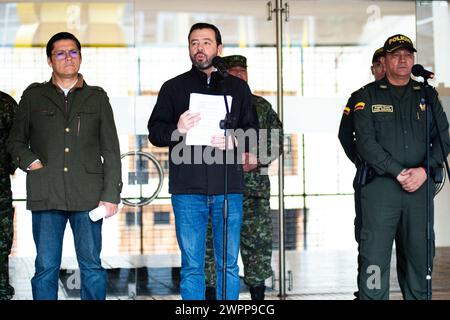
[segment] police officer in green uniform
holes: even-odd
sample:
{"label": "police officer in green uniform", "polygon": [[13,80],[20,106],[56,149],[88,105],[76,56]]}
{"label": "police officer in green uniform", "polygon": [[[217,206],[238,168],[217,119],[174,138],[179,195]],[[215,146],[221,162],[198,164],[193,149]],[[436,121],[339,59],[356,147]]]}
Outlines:
{"label": "police officer in green uniform", "polygon": [[[243,222],[241,230],[240,250],[244,267],[244,282],[249,288],[252,300],[264,300],[265,292],[265,280],[272,275],[271,261],[272,251],[272,224],[270,206],[270,183],[268,175],[268,167],[271,162],[279,157],[282,151],[283,143],[282,123],[268,101],[261,97],[252,94],[253,106],[256,110],[260,127],[259,149],[243,155],[244,180],[245,184],[243,207]],[[214,299],[215,289],[214,255],[210,223],[208,229],[205,269],[207,290],[205,295],[207,299]],[[227,64],[229,74],[240,78],[248,82],[247,69],[247,62],[245,57],[240,55],[231,55],[223,58]],[[264,137],[267,132],[267,138]]]}
{"label": "police officer in green uniform", "polygon": [[14,173],[16,167],[13,163],[9,154],[6,150],[6,145],[10,129],[11,129],[14,117],[17,110],[17,103],[12,97],[5,93],[0,92],[0,300],[8,300],[12,298],[14,294],[14,289],[9,282],[9,272],[8,257],[11,250],[13,239],[13,218],[14,210],[12,204],[12,197],[10,175]]}
{"label": "police officer in green uniform", "polygon": [[[386,78],[369,84],[357,93],[354,106],[357,152],[375,171],[376,175],[372,181],[364,185],[361,190],[361,203],[362,213],[360,239],[361,272],[359,278],[360,299],[389,299],[389,287],[390,264],[393,240],[396,238],[397,249],[404,258],[397,264],[402,271],[399,281],[404,299],[427,299],[426,271],[427,267],[426,204],[426,184],[427,176],[424,167],[426,160],[426,131],[425,114],[426,106],[422,100],[426,95],[420,84],[410,78],[416,50],[408,37],[398,34],[388,38],[384,45],[385,57],[381,58],[386,68]],[[433,106],[441,136],[447,154],[450,147],[448,132],[449,126],[436,92],[434,91]],[[431,148],[430,167],[436,170],[443,161],[438,141],[436,125],[433,123],[431,133]]]}
{"label": "police officer in green uniform", "polygon": [[[355,211],[356,215],[354,220],[355,232],[355,241],[359,244],[359,237],[361,226],[360,192],[360,188],[358,184],[358,178],[361,177],[363,166],[361,159],[357,156],[353,115],[353,107],[357,101],[355,99],[359,90],[352,93],[346,105],[341,119],[338,136],[341,144],[348,158],[354,163],[357,168],[357,172],[353,181],[354,195]],[[382,46],[374,52],[372,59],[371,71],[376,81],[377,81],[383,78],[385,74],[385,68],[381,60],[384,55],[384,50]],[[359,279],[360,265],[360,257],[358,253],[358,277]],[[354,294],[357,299],[359,298],[359,294],[357,290]],[[358,246],[358,252],[359,250],[359,245]]]}

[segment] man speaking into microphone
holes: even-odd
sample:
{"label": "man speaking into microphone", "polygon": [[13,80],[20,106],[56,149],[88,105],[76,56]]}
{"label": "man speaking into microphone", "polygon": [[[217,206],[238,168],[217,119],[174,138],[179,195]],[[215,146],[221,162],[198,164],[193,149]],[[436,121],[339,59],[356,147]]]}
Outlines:
{"label": "man speaking into microphone", "polygon": [[[216,26],[206,23],[196,23],[191,27],[188,37],[189,55],[192,62],[192,69],[164,83],[160,90],[156,104],[148,123],[149,139],[153,145],[161,147],[169,146],[169,187],[175,218],[176,234],[181,253],[181,276],[180,291],[182,299],[193,300],[203,300],[205,296],[205,278],[204,271],[206,232],[209,215],[212,221],[218,289],[218,299],[238,299],[240,286],[238,260],[243,201],[242,196],[244,185],[242,164],[237,161],[242,156],[237,154],[236,140],[228,138],[226,144],[224,133],[212,136],[208,145],[186,145],[186,134],[201,122],[200,114],[189,110],[191,94],[204,95],[222,102],[216,106],[224,116],[227,112],[224,96],[231,97],[227,127],[229,129],[255,130],[257,135],[258,123],[256,113],[252,107],[252,99],[251,92],[246,82],[235,77],[225,77],[221,65],[213,66],[213,59],[222,53],[222,41],[220,32]],[[223,211],[225,188],[225,165],[227,169],[228,226],[227,231],[227,264],[223,266]],[[205,154],[216,155],[226,155],[226,161],[210,163],[204,156]],[[226,267],[226,296],[222,297],[222,269]],[[244,141],[238,141],[242,150]]]}
{"label": "man speaking into microphone", "polygon": [[[361,273],[359,280],[360,299],[389,299],[390,264],[393,240],[397,237],[396,250],[400,250],[400,258],[397,264],[398,278],[404,299],[427,299],[427,231],[426,154],[427,150],[426,137],[426,104],[422,103],[426,95],[420,83],[411,79],[411,71],[414,64],[416,50],[411,40],[405,35],[398,34],[388,38],[383,46],[385,54],[381,62],[385,64],[386,74],[384,78],[369,84],[359,91],[355,101],[354,111],[357,151],[376,172],[376,178],[361,188],[362,225],[360,236]],[[437,122],[432,124],[430,135],[430,166],[432,170],[438,168],[444,160],[438,142],[438,133],[442,137],[446,156],[450,148],[448,120],[437,97],[437,92],[433,89],[434,97],[433,106]]]}

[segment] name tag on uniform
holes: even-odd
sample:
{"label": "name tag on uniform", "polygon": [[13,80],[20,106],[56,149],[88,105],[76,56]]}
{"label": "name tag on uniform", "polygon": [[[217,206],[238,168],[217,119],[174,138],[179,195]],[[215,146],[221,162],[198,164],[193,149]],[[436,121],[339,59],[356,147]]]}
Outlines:
{"label": "name tag on uniform", "polygon": [[387,112],[392,113],[393,111],[393,105],[384,105],[378,104],[376,105],[372,105],[372,113],[379,113],[381,112],[385,113]]}

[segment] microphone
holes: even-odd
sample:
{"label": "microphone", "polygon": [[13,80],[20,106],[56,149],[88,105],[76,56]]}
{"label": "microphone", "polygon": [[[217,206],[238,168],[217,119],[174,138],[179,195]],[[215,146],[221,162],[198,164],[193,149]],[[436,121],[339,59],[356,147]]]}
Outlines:
{"label": "microphone", "polygon": [[425,69],[424,68],[423,66],[419,64],[415,64],[412,68],[412,74],[417,77],[422,77],[425,79],[433,79],[434,77],[434,73]]}
{"label": "microphone", "polygon": [[228,70],[227,72],[228,66],[224,60],[224,59],[219,56],[215,56],[212,60],[212,64],[219,72],[224,78],[228,76]]}

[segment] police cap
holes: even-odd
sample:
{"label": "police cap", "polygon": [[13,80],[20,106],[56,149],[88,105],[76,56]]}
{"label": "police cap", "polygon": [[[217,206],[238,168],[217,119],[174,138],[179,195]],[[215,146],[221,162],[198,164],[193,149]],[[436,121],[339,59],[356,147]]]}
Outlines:
{"label": "police cap", "polygon": [[380,48],[379,48],[374,52],[372,60],[372,63],[375,63],[379,58],[384,56],[385,55],[384,50],[384,48],[382,47]]}
{"label": "police cap", "polygon": [[415,49],[411,39],[406,36],[401,34],[397,34],[392,36],[388,38],[384,44],[384,52],[387,53],[391,53],[401,48],[404,48],[409,50],[412,52],[417,52],[417,50]]}

